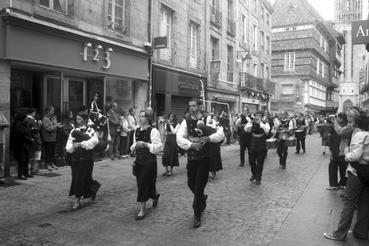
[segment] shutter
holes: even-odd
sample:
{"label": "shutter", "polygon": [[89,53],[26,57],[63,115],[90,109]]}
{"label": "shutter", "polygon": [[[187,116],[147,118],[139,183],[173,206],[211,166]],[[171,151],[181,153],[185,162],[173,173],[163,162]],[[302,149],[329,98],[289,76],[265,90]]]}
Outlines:
{"label": "shutter", "polygon": [[187,111],[188,107],[189,100],[190,98],[188,97],[172,96],[171,103],[171,113],[174,113],[179,121],[183,118],[185,112]]}

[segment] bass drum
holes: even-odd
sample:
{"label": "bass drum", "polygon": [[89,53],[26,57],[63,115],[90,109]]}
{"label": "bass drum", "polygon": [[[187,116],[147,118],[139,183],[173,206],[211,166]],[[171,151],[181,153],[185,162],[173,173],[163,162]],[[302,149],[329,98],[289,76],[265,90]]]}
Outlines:
{"label": "bass drum", "polygon": [[266,140],[267,149],[276,149],[278,144],[277,142],[278,142],[276,138],[271,138]]}
{"label": "bass drum", "polygon": [[292,137],[290,137],[286,139],[286,146],[291,147],[295,147],[297,143],[297,142],[296,138]]}

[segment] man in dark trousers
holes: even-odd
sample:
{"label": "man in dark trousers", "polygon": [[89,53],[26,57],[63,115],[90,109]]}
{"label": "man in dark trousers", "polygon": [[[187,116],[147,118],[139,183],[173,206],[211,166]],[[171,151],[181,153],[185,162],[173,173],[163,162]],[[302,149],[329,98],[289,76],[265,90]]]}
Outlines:
{"label": "man in dark trousers", "polygon": [[296,154],[299,154],[302,147],[303,154],[304,153],[306,153],[306,149],[305,144],[306,134],[308,126],[308,124],[303,114],[301,113],[299,113],[297,119],[296,118],[296,123],[295,136],[297,140],[296,150]]}
{"label": "man in dark trousers", "polygon": [[183,120],[178,130],[176,139],[179,147],[188,151],[188,160],[187,167],[188,185],[194,195],[193,205],[194,215],[194,219],[193,228],[197,228],[201,226],[201,215],[206,206],[207,195],[204,194],[204,190],[208,181],[210,164],[209,147],[209,142],[215,143],[220,142],[224,139],[223,127],[219,127],[215,130],[209,130],[213,128],[205,127],[205,115],[202,114],[200,110],[202,105],[201,101],[197,99],[191,99],[189,102],[189,107],[191,116],[188,120]]}
{"label": "man in dark trousers", "polygon": [[263,116],[263,112],[257,112],[254,117],[252,121],[248,123],[245,127],[245,131],[251,133],[252,135],[250,148],[249,155],[250,164],[252,176],[250,179],[251,182],[255,180],[257,185],[261,185],[262,172],[267,148],[266,143],[267,136],[270,130],[270,126],[268,122],[263,122],[262,120]]}
{"label": "man in dark trousers", "polygon": [[246,132],[244,129],[247,123],[251,122],[251,115],[249,116],[248,117],[247,110],[245,112],[241,114],[241,116],[236,122],[236,126],[239,137],[240,151],[240,163],[239,167],[244,167],[245,161],[245,152],[247,148],[248,152],[250,150],[251,138],[251,132]]}

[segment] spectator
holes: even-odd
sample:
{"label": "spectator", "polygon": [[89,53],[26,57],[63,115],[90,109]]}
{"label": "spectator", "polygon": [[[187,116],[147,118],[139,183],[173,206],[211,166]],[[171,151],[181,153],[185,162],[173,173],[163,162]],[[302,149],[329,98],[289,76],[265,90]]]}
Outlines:
{"label": "spectator", "polygon": [[41,153],[41,137],[40,132],[41,126],[41,122],[36,120],[36,110],[33,108],[31,108],[27,110],[27,116],[25,120],[30,130],[30,134],[33,141],[30,147],[30,160],[31,162],[30,175],[33,175],[37,173],[40,167]]}
{"label": "spectator", "polygon": [[108,113],[109,121],[110,133],[112,141],[109,151],[110,158],[114,161],[115,157],[120,158],[119,150],[120,144],[120,115],[118,106],[119,105],[115,102],[112,103],[112,108],[110,109]]}
{"label": "spectator", "polygon": [[[137,120],[135,116],[135,112],[133,108],[130,108],[128,118],[127,117],[130,132],[129,133],[129,145],[130,147],[133,143],[133,136],[134,132],[138,127]],[[132,152],[131,151],[131,156],[135,155]]]}
{"label": "spectator", "polygon": [[128,122],[127,117],[128,119],[129,113],[126,111],[122,110],[122,115],[120,121],[120,129],[121,127],[120,135],[120,152],[121,158],[128,158],[129,150],[129,137],[130,131]]}

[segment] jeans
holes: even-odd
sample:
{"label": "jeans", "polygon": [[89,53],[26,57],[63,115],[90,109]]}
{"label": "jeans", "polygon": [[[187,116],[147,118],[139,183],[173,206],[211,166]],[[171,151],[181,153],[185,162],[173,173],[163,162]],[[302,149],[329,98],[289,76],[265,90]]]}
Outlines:
{"label": "jeans", "polygon": [[112,142],[110,147],[109,148],[109,155],[112,156],[119,156],[120,139],[120,133],[114,133],[116,134],[111,134]]}
{"label": "jeans", "polygon": [[[337,156],[332,159],[329,164],[329,185],[332,186],[336,187],[340,186],[344,186],[346,185],[346,181],[347,179],[345,175],[346,175],[346,171],[348,163],[345,161],[344,156]],[[340,180],[338,183],[337,173],[339,171],[340,176]]]}
{"label": "jeans", "polygon": [[120,136],[120,155],[128,155],[129,143],[128,144],[129,139],[128,136]]}
{"label": "jeans", "polygon": [[286,146],[286,141],[284,140],[280,140],[278,144],[277,151],[278,155],[280,159],[280,165],[285,166],[286,164],[287,157],[288,153],[288,146]]}
{"label": "jeans", "polygon": [[368,188],[362,183],[358,177],[349,172],[347,182],[345,196],[343,200],[343,207],[338,227],[334,233],[335,236],[339,239],[344,240],[351,226],[355,208],[355,206],[358,206],[357,213],[357,221],[354,227],[354,235],[361,237],[363,239],[368,239],[368,218],[369,210],[368,198],[369,193]]}

